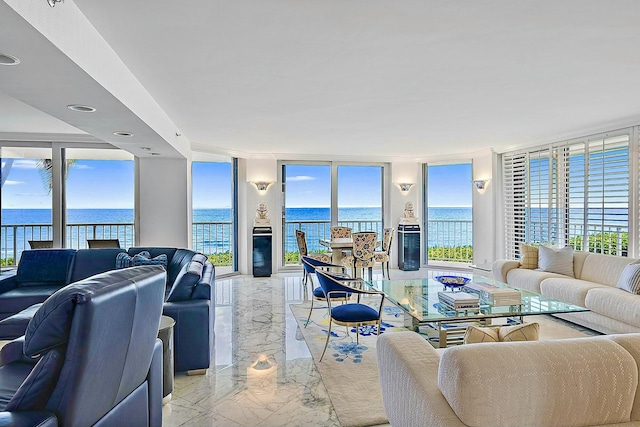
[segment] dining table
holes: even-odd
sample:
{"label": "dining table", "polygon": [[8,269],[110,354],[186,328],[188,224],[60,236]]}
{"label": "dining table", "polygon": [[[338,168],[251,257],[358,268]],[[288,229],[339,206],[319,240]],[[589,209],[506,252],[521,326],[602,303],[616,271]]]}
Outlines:
{"label": "dining table", "polygon": [[343,251],[351,251],[353,247],[353,239],[350,237],[346,238],[319,239],[319,244],[330,249],[331,249],[331,263],[340,265],[343,257]]}
{"label": "dining table", "polygon": [[[330,249],[331,249],[331,263],[340,265],[345,251],[349,251],[350,252],[353,248],[353,239],[350,237],[346,238],[319,239],[319,244]],[[381,241],[376,241],[376,247],[379,247],[381,245]]]}

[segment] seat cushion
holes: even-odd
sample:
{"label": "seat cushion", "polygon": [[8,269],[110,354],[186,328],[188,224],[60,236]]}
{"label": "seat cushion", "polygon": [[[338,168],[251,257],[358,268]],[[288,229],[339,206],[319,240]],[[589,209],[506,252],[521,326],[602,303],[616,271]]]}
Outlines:
{"label": "seat cushion", "polygon": [[374,252],[374,258],[375,262],[389,262],[389,258],[390,259],[388,254],[384,252]]}
{"label": "seat cushion", "polygon": [[589,290],[585,299],[585,307],[594,312],[626,323],[636,327],[640,327],[640,296],[625,291],[614,287],[603,287]]}
{"label": "seat cushion", "polygon": [[54,293],[62,287],[60,286],[35,286],[31,287],[22,287],[13,289],[1,294],[0,295],[0,309],[2,313],[8,313],[15,314],[35,304],[43,302]]}
{"label": "seat cushion", "polygon": [[519,288],[537,293],[541,293],[540,287],[540,283],[547,278],[567,278],[567,276],[555,273],[519,268],[508,270],[507,277],[507,282],[509,286]]}
{"label": "seat cushion", "polygon": [[42,303],[35,304],[19,312],[0,321],[0,339],[5,340],[14,339],[21,336],[25,333],[28,324],[35,313],[42,305]]}
{"label": "seat cushion", "polygon": [[19,286],[28,286],[57,285],[62,286],[70,283],[72,269],[76,254],[76,250],[68,249],[51,249],[49,250],[34,250],[24,251],[21,256],[16,275],[16,281]]}
{"label": "seat cushion", "polygon": [[4,411],[20,386],[30,373],[34,365],[20,362],[14,362],[0,367],[0,411]]}
{"label": "seat cushion", "polygon": [[638,382],[638,366],[633,356],[619,345],[605,338],[596,337],[550,341],[509,342],[450,347],[442,353],[438,375],[438,385],[448,403],[464,425],[483,427],[509,427],[518,426],[545,427],[603,425],[629,421]]}
{"label": "seat cushion", "polygon": [[583,307],[585,307],[585,299],[589,290],[596,288],[608,287],[604,285],[583,280],[566,278],[549,278],[542,281],[540,287],[542,295],[558,300]]}
{"label": "seat cushion", "polygon": [[93,275],[109,271],[114,269],[114,265],[116,258],[119,253],[125,253],[125,249],[105,248],[103,249],[83,249],[77,251],[72,273],[71,278],[71,282],[82,280]]}
{"label": "seat cushion", "polygon": [[332,308],[331,313],[331,317],[340,322],[365,322],[377,320],[379,316],[378,312],[374,309],[364,304],[344,304]]}

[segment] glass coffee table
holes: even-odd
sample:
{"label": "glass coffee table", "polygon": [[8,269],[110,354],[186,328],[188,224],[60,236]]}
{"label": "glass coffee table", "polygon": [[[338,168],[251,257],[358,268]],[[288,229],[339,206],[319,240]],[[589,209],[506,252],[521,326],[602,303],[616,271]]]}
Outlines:
{"label": "glass coffee table", "polygon": [[[484,277],[474,276],[470,283],[475,283],[520,291],[520,303],[508,305],[494,305],[488,302],[486,295],[479,295],[478,306],[473,308],[455,308],[440,301],[439,292],[445,291],[443,284],[433,278],[392,280],[380,280],[367,282],[371,287],[384,293],[386,298],[403,310],[405,326],[417,332],[424,333],[432,332],[437,335],[428,339],[434,346],[444,348],[451,344],[461,343],[466,328],[471,324],[490,325],[493,319],[502,318],[507,319],[511,323],[522,323],[523,316],[590,311],[585,308],[553,299],[539,294],[517,288],[511,287],[506,284]],[[455,290],[474,294],[464,286]]]}

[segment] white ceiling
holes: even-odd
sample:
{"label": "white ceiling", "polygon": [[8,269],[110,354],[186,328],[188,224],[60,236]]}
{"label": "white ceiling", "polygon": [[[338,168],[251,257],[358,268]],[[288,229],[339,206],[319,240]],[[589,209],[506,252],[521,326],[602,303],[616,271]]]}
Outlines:
{"label": "white ceiling", "polygon": [[[519,1],[445,2],[433,0],[384,1],[378,0],[250,0],[154,2],[135,0],[68,0],[49,12],[77,6],[184,136],[196,146],[231,155],[274,154],[279,158],[311,155],[319,158],[333,156],[427,157],[532,144],[640,123],[640,57],[637,52],[640,35],[640,1]],[[30,109],[17,109],[8,121],[0,120],[0,132],[36,131]],[[16,100],[0,95],[0,114]],[[50,122],[41,131],[64,130],[64,123]],[[11,96],[20,99],[23,88],[11,91]],[[9,53],[10,45],[0,45],[0,52]]]}

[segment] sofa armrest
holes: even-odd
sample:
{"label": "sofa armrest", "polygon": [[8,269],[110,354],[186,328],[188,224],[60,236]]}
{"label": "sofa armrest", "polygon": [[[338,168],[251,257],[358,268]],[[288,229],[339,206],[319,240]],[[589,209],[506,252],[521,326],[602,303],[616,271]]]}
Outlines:
{"label": "sofa armrest", "polygon": [[207,369],[210,365],[211,353],[213,342],[213,307],[209,300],[201,299],[175,302],[165,302],[163,309],[163,314],[173,318],[176,323],[174,327],[174,364],[176,373],[193,370]]}
{"label": "sofa armrest", "polygon": [[421,336],[413,332],[401,332],[380,335],[377,342],[377,353],[384,408],[391,425],[398,427],[402,426],[465,427],[453,411],[438,387],[438,372],[440,357],[434,348]]}
{"label": "sofa armrest", "polygon": [[8,364],[13,362],[17,362],[30,363],[35,365],[40,358],[30,358],[24,354],[24,344],[25,336],[20,337],[15,339],[3,346],[3,347],[0,351],[0,366],[4,366]]}
{"label": "sofa armrest", "polygon": [[45,412],[28,411],[24,412],[8,412],[0,412],[0,427],[58,427],[58,422],[57,418],[53,413]]}
{"label": "sofa armrest", "polygon": [[503,283],[507,283],[507,274],[510,270],[515,269],[520,267],[520,262],[513,260],[496,260],[492,265],[492,272],[494,280],[499,281]]}
{"label": "sofa armrest", "polygon": [[11,276],[5,277],[0,280],[0,293],[3,293],[15,288],[17,285],[16,273],[15,270]]}

